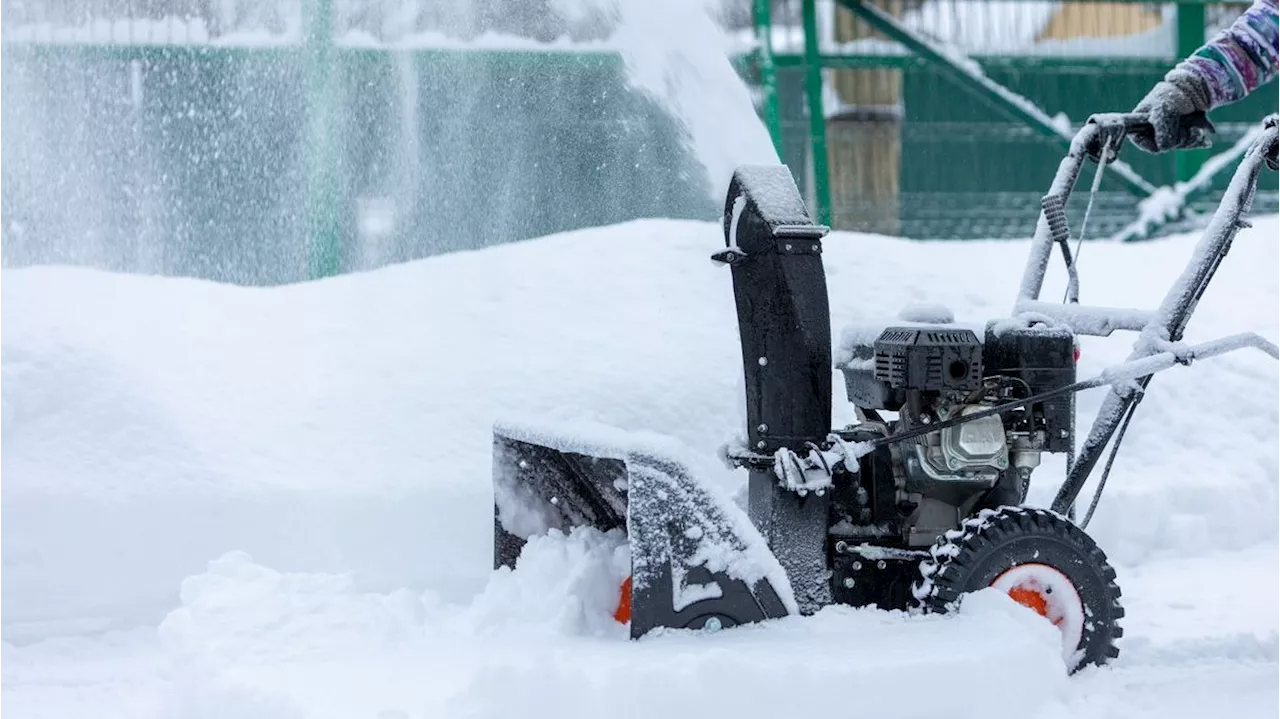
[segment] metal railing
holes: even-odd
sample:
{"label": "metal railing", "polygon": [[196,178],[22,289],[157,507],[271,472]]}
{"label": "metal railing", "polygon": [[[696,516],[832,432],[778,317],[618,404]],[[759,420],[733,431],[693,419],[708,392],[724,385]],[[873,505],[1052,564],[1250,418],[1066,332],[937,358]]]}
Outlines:
{"label": "metal railing", "polygon": [[[1176,62],[1238,16],[1248,3],[1210,4],[1196,1],[1156,4],[1119,0],[1051,2],[1032,0],[756,0],[751,30],[739,30],[741,52],[751,55],[751,78],[763,87],[761,109],[777,145],[821,215],[839,229],[859,229],[918,237],[1026,237],[1033,228],[1041,186],[1075,130],[1091,113],[1129,109]],[[1132,150],[1125,159],[1134,167],[1103,183],[1099,232],[1117,232],[1134,218],[1137,203],[1157,189],[1192,179],[1213,151],[1182,152],[1154,158]],[[1215,149],[1227,150],[1263,116],[1275,111],[1274,93],[1262,93],[1215,113],[1220,132]],[[1214,204],[1226,179],[1195,185],[1199,196],[1185,206],[1192,215]],[[842,167],[869,163],[879,168],[858,170],[859,181],[844,181]],[[1259,209],[1272,212],[1276,203],[1263,196]],[[878,198],[879,209],[868,206],[867,197]]]}
{"label": "metal railing", "polygon": [[[719,208],[704,193],[705,179],[671,116],[629,87],[619,57],[608,43],[608,13],[524,14],[514,4],[476,0],[471,4],[398,0],[0,0],[7,86],[3,241],[5,264],[66,261],[256,283],[287,281],[641,216],[715,218]],[[1011,0],[724,0],[738,67],[758,94],[762,120],[818,215],[836,227],[923,238],[1030,236],[1045,183],[1061,156],[1061,139],[1093,112],[1130,108],[1176,59],[1234,17],[1244,5]],[[1108,173],[1090,225],[1104,237],[1133,226],[1143,194],[1191,179],[1210,152],[1150,156],[1129,149],[1124,158],[1141,182]],[[1274,91],[1215,113],[1217,150],[1226,150],[1275,107]],[[1220,196],[1222,181],[1201,178],[1179,190],[1192,219]],[[991,82],[969,82],[927,52],[940,43],[943,53]],[[1257,211],[1275,211],[1274,176],[1264,177]],[[929,41],[923,50],[893,36],[893,23]]]}
{"label": "metal railing", "polygon": [[[541,25],[515,13],[447,14],[458,3],[208,0],[78,0],[35,2],[3,0],[4,118],[3,248],[5,265],[64,262],[256,284],[286,282],[645,216],[715,218],[719,207],[706,191],[705,173],[685,146],[678,124],[650,99],[630,89],[618,54],[598,41],[603,25],[589,13],[562,21],[547,15]],[[392,17],[387,13],[418,6],[416,17]]]}

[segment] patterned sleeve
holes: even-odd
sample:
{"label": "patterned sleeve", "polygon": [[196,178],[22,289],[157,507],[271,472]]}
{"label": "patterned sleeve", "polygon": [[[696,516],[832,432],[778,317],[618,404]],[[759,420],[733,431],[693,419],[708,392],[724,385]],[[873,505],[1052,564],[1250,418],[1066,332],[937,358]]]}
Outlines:
{"label": "patterned sleeve", "polygon": [[1205,79],[1209,91],[1210,109],[1238,101],[1276,76],[1278,51],[1277,0],[1254,0],[1252,6],[1230,26],[1222,31],[1179,65]]}

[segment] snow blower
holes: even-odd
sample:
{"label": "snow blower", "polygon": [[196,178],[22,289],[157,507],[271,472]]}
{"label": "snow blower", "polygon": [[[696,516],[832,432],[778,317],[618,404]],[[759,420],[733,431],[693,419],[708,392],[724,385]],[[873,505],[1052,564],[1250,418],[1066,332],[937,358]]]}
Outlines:
{"label": "snow blower", "polygon": [[[714,630],[772,618],[810,614],[831,603],[928,612],[953,612],[967,593],[994,586],[1059,627],[1069,672],[1119,656],[1121,593],[1106,555],[1084,531],[1112,465],[1109,459],[1087,515],[1075,521],[1075,500],[1109,444],[1113,455],[1154,373],[1249,346],[1280,359],[1276,345],[1251,332],[1193,346],[1181,341],[1189,319],[1247,215],[1264,160],[1276,153],[1277,133],[1274,117],[1247,152],[1187,266],[1155,310],[1082,306],[1065,206],[1087,157],[1117,146],[1146,123],[1142,116],[1095,114],[1075,137],[1045,198],[1012,315],[968,330],[944,316],[892,323],[844,346],[834,363],[821,240],[829,230],[812,222],[786,167],[740,167],[731,179],[723,219],[726,247],[711,257],[731,272],[745,376],[746,439],[723,457],[748,474],[746,511],[699,482],[655,442],[626,435],[556,435],[537,428],[499,425],[494,432],[495,566],[514,567],[524,541],[538,533],[584,525],[628,532],[633,572],[623,587],[618,616],[636,639],[658,628]],[[1109,336],[1119,330],[1139,333],[1129,360],[1089,379],[1077,378],[1077,335]],[[1048,508],[1025,505],[1030,478],[1047,452],[1068,455],[1068,475]],[[1110,388],[1100,411],[1076,454],[1075,392],[1098,387]],[[1061,250],[1069,280],[1064,302],[1039,299],[1055,244]],[[859,422],[842,429],[831,429],[832,384],[837,371]]]}

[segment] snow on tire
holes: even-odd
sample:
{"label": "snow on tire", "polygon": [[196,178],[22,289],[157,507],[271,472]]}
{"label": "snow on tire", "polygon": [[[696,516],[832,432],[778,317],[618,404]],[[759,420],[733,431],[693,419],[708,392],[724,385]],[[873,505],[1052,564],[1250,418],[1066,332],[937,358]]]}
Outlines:
{"label": "snow on tire", "polygon": [[1063,632],[1063,657],[1071,673],[1087,665],[1103,665],[1120,654],[1115,642],[1124,634],[1118,622],[1124,615],[1115,573],[1103,552],[1084,531],[1066,518],[1048,510],[1007,506],[985,510],[938,538],[927,559],[920,563],[921,578],[912,589],[920,608],[932,612],[948,612],[957,609],[964,594],[989,587],[996,588],[1049,619]]}

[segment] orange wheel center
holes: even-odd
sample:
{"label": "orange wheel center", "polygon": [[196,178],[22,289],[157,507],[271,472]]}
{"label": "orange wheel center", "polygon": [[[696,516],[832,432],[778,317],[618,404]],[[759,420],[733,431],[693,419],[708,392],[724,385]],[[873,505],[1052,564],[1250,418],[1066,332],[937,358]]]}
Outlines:
{"label": "orange wheel center", "polygon": [[629,622],[631,618],[631,607],[632,579],[630,575],[621,583],[619,602],[614,614],[615,620],[620,623],[625,624]]}
{"label": "orange wheel center", "polygon": [[1078,590],[1067,575],[1053,566],[1036,562],[1027,562],[1006,569],[990,583],[991,587],[1003,592],[1015,602],[1033,611],[1051,623],[1061,632],[1063,657],[1070,662],[1080,646],[1085,631],[1087,611]]}
{"label": "orange wheel center", "polygon": [[1036,590],[1020,586],[1016,586],[1008,591],[1008,595],[1016,602],[1033,610],[1043,617],[1048,617],[1048,604],[1046,599],[1043,594]]}

